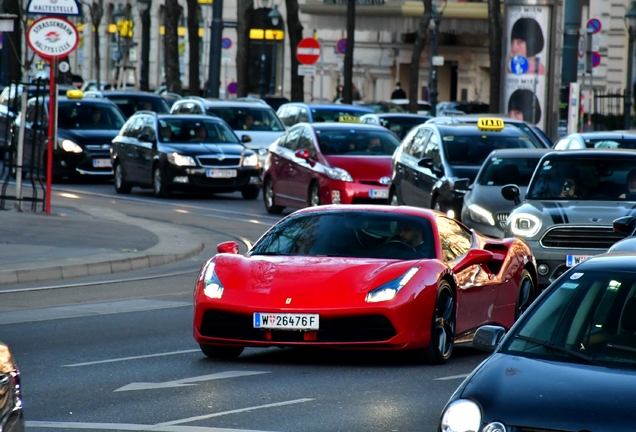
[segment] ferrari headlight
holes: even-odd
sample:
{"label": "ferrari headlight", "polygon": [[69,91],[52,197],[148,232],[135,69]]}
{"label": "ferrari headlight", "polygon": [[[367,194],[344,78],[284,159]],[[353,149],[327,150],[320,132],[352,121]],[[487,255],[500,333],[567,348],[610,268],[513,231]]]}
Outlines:
{"label": "ferrari headlight", "polygon": [[388,282],[368,293],[365,300],[367,302],[379,302],[393,299],[397,294],[415,275],[419,271],[420,267],[412,267],[404,274],[398,278]]}
{"label": "ferrari headlight", "polygon": [[259,162],[259,159],[257,154],[251,154],[253,155],[246,156],[244,157],[242,166],[258,166]]}
{"label": "ferrari headlight", "polygon": [[540,229],[542,224],[540,220],[537,216],[527,213],[522,213],[518,214],[515,214],[510,217],[510,225],[512,233],[519,236],[526,237],[532,237],[537,234]]}
{"label": "ferrari headlight", "polygon": [[353,182],[353,179],[351,175],[345,170],[340,168],[326,168],[326,173],[328,177],[332,179],[339,180],[347,182]]}
{"label": "ferrari headlight", "polygon": [[61,146],[64,151],[72,153],[82,153],[83,151],[82,147],[70,140],[66,139],[65,139],[61,141]]}
{"label": "ferrari headlight", "polygon": [[469,211],[469,215],[472,220],[478,223],[488,224],[495,227],[495,222],[491,212],[476,204],[472,204],[468,206]]}
{"label": "ferrari headlight", "polygon": [[215,272],[215,262],[210,262],[206,267],[204,273],[203,281],[204,285],[204,294],[208,297],[214,299],[220,299],[223,294],[224,288]]}
{"label": "ferrari headlight", "polygon": [[167,158],[170,163],[174,165],[181,166],[195,166],[197,165],[195,161],[192,157],[182,155],[175,152],[167,154]]}
{"label": "ferrari headlight", "polygon": [[441,422],[441,432],[479,432],[481,423],[481,410],[477,404],[469,400],[460,399],[450,404],[443,414]]}

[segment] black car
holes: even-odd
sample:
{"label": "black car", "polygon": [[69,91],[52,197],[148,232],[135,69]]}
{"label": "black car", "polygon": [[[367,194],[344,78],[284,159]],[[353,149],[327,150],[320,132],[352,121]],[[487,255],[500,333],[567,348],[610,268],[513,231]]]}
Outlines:
{"label": "black car", "polygon": [[200,115],[159,115],[151,111],[139,111],[128,120],[117,137],[113,138],[111,154],[116,192],[123,194],[130,193],[132,187],[152,188],[156,197],[167,197],[173,191],[216,192],[227,192],[240,191],[245,199],[256,199],[259,195],[261,180],[261,170],[257,153],[245,147],[237,136],[224,121],[216,117]]}
{"label": "black car", "polygon": [[20,371],[8,347],[0,342],[0,431],[7,432],[25,432],[25,426],[23,416],[23,404],[22,397]]}
{"label": "black car", "polygon": [[475,431],[510,432],[595,431],[632,432],[636,424],[636,315],[636,254],[612,253],[594,257],[570,269],[541,294],[503,338],[504,329],[495,325],[478,328],[472,343],[474,347],[495,352],[471,373],[453,394],[442,413],[438,431],[462,432]]}
{"label": "black car", "polygon": [[143,110],[153,111],[159,114],[166,114],[170,112],[170,107],[166,100],[160,95],[148,92],[128,91],[111,91],[100,92],[96,91],[86,92],[84,97],[99,97],[108,99],[114,102],[120,108],[124,115],[128,118],[138,111]]}
{"label": "black car", "polygon": [[[53,155],[52,180],[57,181],[64,177],[77,177],[82,175],[95,176],[111,176],[110,144],[125,122],[124,116],[119,108],[112,102],[106,99],[92,98],[83,98],[80,90],[68,91],[68,96],[58,98],[57,141],[54,145]],[[36,97],[28,100],[26,110],[23,155],[23,166],[26,171],[41,174],[45,172],[47,156],[48,105],[49,97]],[[12,126],[12,146],[16,146],[19,127],[22,120],[20,114]]]}
{"label": "black car", "polygon": [[403,204],[435,209],[446,213],[450,216],[458,218],[461,213],[463,198],[469,184],[473,182],[482,164],[492,150],[504,148],[540,148],[518,128],[506,125],[501,119],[491,118],[484,118],[477,124],[424,124],[416,127],[405,137],[393,156],[393,171],[389,194],[389,202],[393,205]]}
{"label": "black car", "polygon": [[380,125],[385,127],[393,132],[402,140],[411,129],[416,126],[424,123],[432,117],[417,114],[403,113],[377,113],[375,114],[366,114],[360,117],[360,122],[364,124],[371,124]]}

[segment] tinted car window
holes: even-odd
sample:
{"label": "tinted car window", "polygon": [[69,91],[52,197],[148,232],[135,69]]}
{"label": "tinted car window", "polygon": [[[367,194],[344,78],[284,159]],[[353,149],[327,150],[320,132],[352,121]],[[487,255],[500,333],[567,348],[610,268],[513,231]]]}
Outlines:
{"label": "tinted car window", "polygon": [[503,186],[509,184],[515,184],[518,186],[527,186],[537,165],[540,158],[504,158],[492,157],[491,159],[484,162],[484,166],[479,177],[476,181],[478,185],[493,186]]}
{"label": "tinted car window", "polygon": [[315,108],[311,109],[312,114],[313,116],[314,122],[335,122],[346,121],[347,117],[351,117],[358,118],[367,113],[354,110],[345,107],[334,110]]}
{"label": "tinted car window", "polygon": [[599,138],[597,139],[585,139],[585,144],[587,148],[623,148],[636,149],[636,138],[613,138],[607,139]]}
{"label": "tinted car window", "polygon": [[125,122],[125,118],[116,106],[105,104],[93,104],[82,102],[60,102],[58,108],[58,126],[63,129],[93,129],[97,130],[112,129],[120,130]]}
{"label": "tinted car window", "polygon": [[387,131],[374,130],[337,129],[339,130],[316,130],[316,133],[321,151],[325,155],[371,155],[382,156],[393,155],[400,142],[393,134]]}
{"label": "tinted car window", "polygon": [[132,96],[107,96],[107,98],[115,103],[119,107],[126,117],[130,117],[136,112],[140,110],[149,110],[160,114],[169,113],[169,108],[165,101],[160,97]]}
{"label": "tinted car window", "polygon": [[[233,130],[249,130],[272,131],[284,131],[285,128],[272,109],[266,109],[254,107],[207,107],[206,110],[207,113],[221,118],[228,123]],[[246,120],[250,115],[253,120],[253,125],[250,127]]]}
{"label": "tinted car window", "polygon": [[403,139],[410,130],[414,127],[425,122],[425,119],[421,119],[409,117],[392,117],[388,118],[380,118],[380,124],[395,133],[399,137],[397,138]]}
{"label": "tinted car window", "polygon": [[160,137],[161,142],[170,143],[199,143],[203,144],[212,143],[239,143],[239,140],[233,132],[223,123],[203,120],[199,119],[164,118],[159,121]]}
{"label": "tinted car window", "polygon": [[437,217],[436,222],[439,233],[443,258],[447,261],[452,261],[467,253],[470,249],[472,244],[472,234],[468,231],[464,230],[457,222],[445,217]]}
{"label": "tinted car window", "polygon": [[447,135],[443,136],[446,157],[451,165],[474,166],[481,166],[486,158],[492,150],[507,148],[540,148],[526,136],[514,136],[497,133],[492,133],[488,134],[476,131],[479,133],[469,135],[464,133],[460,135]]}

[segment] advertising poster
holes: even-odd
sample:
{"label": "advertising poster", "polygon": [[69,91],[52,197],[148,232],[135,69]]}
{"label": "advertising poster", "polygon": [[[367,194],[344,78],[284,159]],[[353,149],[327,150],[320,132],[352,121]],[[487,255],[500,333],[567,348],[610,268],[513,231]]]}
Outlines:
{"label": "advertising poster", "polygon": [[548,70],[549,52],[549,42],[550,6],[521,6],[509,5],[507,9],[507,24],[506,33],[509,44],[505,47],[506,59],[506,68],[504,94],[504,109],[510,117],[523,120],[536,125],[543,129],[545,125],[546,83]]}

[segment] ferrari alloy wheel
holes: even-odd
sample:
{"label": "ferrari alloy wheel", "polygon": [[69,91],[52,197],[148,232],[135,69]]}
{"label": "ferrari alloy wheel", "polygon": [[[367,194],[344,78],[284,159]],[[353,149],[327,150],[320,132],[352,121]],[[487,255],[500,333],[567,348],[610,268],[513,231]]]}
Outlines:
{"label": "ferrari alloy wheel", "polygon": [[114,173],[114,183],[117,194],[128,194],[131,192],[132,186],[125,180],[124,175],[123,169],[120,163],[116,163]]}
{"label": "ferrari alloy wheel", "polygon": [[456,307],[454,291],[447,281],[442,281],[439,286],[431,330],[431,339],[428,347],[423,352],[423,359],[426,363],[433,364],[444,364],[450,357],[454,346],[456,317]]}
{"label": "ferrari alloy wheel", "polygon": [[267,212],[271,214],[281,214],[284,208],[275,204],[275,195],[274,190],[273,183],[270,177],[267,177],[264,184],[263,191],[263,196],[265,207]]}
{"label": "ferrari alloy wheel", "polygon": [[153,170],[153,177],[152,181],[153,185],[153,192],[156,197],[165,198],[169,196],[170,194],[162,171],[160,165],[156,164]]}
{"label": "ferrari alloy wheel", "polygon": [[206,345],[200,344],[200,348],[203,354],[209,358],[226,359],[234,359],[240,356],[244,349],[244,347],[238,346],[228,346]]}
{"label": "ferrari alloy wheel", "polygon": [[308,201],[309,206],[318,206],[321,204],[320,195],[320,188],[317,182],[313,182],[310,187],[309,196],[309,203]]}
{"label": "ferrari alloy wheel", "polygon": [[393,189],[393,190],[390,191],[389,200],[389,204],[392,206],[398,206],[400,205],[398,196],[397,195],[397,191]]}
{"label": "ferrari alloy wheel", "polygon": [[243,199],[248,200],[256,200],[260,192],[260,189],[256,186],[249,186],[242,189],[241,192]]}
{"label": "ferrari alloy wheel", "polygon": [[515,313],[515,322],[523,314],[533,301],[535,296],[535,289],[534,282],[530,274],[527,270],[523,270],[518,288],[517,298],[516,302]]}

